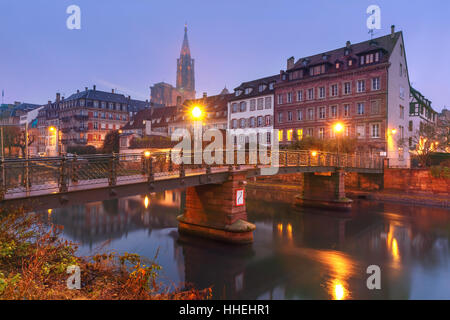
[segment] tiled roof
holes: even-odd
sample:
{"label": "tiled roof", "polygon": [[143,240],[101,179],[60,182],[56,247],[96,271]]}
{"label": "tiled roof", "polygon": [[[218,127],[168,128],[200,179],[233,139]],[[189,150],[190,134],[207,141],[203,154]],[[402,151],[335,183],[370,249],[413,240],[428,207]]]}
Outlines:
{"label": "tiled roof", "polygon": [[349,48],[349,54],[345,55],[346,46],[330,51],[325,52],[307,57],[299,58],[290,70],[293,70],[325,63],[331,63],[333,64],[337,61],[345,61],[349,58],[356,58],[361,54],[380,49],[385,51],[387,54],[382,56],[381,62],[388,61],[394,47],[402,32],[401,31],[394,33],[394,38],[390,34],[377,38],[354,44],[350,44]]}
{"label": "tiled roof", "polygon": [[64,100],[75,100],[84,98],[85,99],[104,101],[120,103],[128,103],[128,99],[123,94],[119,94],[115,93],[96,90],[94,90],[90,89],[90,90],[81,91],[78,93],[73,94],[66,99]]}
{"label": "tiled roof", "polygon": [[[270,89],[269,84],[273,82],[278,82],[280,78],[280,74],[270,76],[254,80],[241,83],[242,84],[234,89],[243,91],[238,97],[233,94],[230,100],[238,100],[245,99],[251,97],[269,94],[273,92],[275,89]],[[265,84],[266,88],[260,92],[259,87],[260,84]],[[253,90],[249,94],[245,94],[245,88],[250,88]]]}
{"label": "tiled roof", "polygon": [[133,119],[126,124],[122,129],[124,130],[143,129],[145,125],[143,121],[146,120],[158,120],[161,122],[152,124],[152,127],[158,127],[162,126],[167,125],[166,119],[171,118],[176,115],[179,110],[179,108],[175,106],[172,107],[150,108],[139,111],[133,118]]}

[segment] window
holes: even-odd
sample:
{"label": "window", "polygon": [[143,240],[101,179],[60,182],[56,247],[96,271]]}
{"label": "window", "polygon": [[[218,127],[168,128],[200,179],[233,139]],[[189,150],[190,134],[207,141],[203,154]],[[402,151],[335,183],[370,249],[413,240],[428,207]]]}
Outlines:
{"label": "window", "polygon": [[272,133],[268,132],[266,134],[266,143],[269,144],[271,143],[271,134]]}
{"label": "window", "polygon": [[283,116],[282,112],[279,112],[278,115],[278,123],[282,123],[283,121]]}
{"label": "window", "polygon": [[353,65],[353,60],[351,59],[348,60],[348,65],[349,67]]}
{"label": "window", "polygon": [[309,108],[308,111],[308,120],[314,120],[314,110],[313,108]]}
{"label": "window", "polygon": [[303,101],[303,91],[298,91],[297,94],[297,101]]}
{"label": "window", "polygon": [[357,114],[359,115],[363,115],[364,113],[364,103],[358,103],[357,106]]}
{"label": "window", "polygon": [[269,84],[269,89],[272,90],[274,89],[274,82],[273,82]]}
{"label": "window", "polygon": [[237,119],[233,119],[232,122],[232,128],[235,129],[237,128]]}
{"label": "window", "polygon": [[290,92],[288,93],[287,94],[287,103],[291,103],[292,101],[292,93]]}
{"label": "window", "polygon": [[379,101],[372,101],[371,104],[371,114],[379,114],[380,110],[379,105]]}
{"label": "window", "polygon": [[351,105],[347,104],[345,105],[344,106],[344,117],[349,117],[350,115],[350,106]]}
{"label": "window", "polygon": [[308,136],[312,137],[314,134],[314,129],[312,128],[308,128],[307,131],[307,136]]}
{"label": "window", "polygon": [[402,63],[400,63],[399,70],[399,76],[402,77],[403,75],[403,67]]}
{"label": "window", "polygon": [[399,93],[400,98],[403,99],[405,98],[405,90],[401,85],[399,89],[400,90]]}
{"label": "window", "polygon": [[265,109],[271,109],[272,105],[272,101],[271,97],[266,97],[265,100]]}
{"label": "window", "polygon": [[319,87],[319,98],[325,98],[325,87]]}
{"label": "window", "polygon": [[335,97],[336,96],[338,95],[338,85],[336,84],[334,85],[332,85],[331,88],[331,96]]}
{"label": "window", "polygon": [[256,118],[252,117],[250,119],[250,127],[253,127],[251,128],[255,127],[255,119]]}
{"label": "window", "polygon": [[308,89],[308,100],[313,100],[314,98],[314,89],[312,88],[310,89]]}
{"label": "window", "polygon": [[253,99],[251,100],[250,101],[250,111],[254,111],[256,108],[256,101],[257,100]]}
{"label": "window", "polygon": [[297,140],[302,140],[303,138],[303,129],[297,129]]}
{"label": "window", "polygon": [[303,120],[303,114],[302,110],[297,110],[297,120],[299,121]]}
{"label": "window", "polygon": [[98,122],[94,122],[93,124],[93,128],[96,129],[98,129]]}
{"label": "window", "polygon": [[240,103],[240,112],[245,112],[246,110],[246,102],[244,101]]}
{"label": "window", "polygon": [[323,128],[319,128],[319,137],[320,139],[324,139],[324,135],[325,129]]}
{"label": "window", "polygon": [[364,138],[365,136],[365,126],[363,123],[362,125],[358,125],[356,126],[356,130],[357,138]]}
{"label": "window", "polygon": [[265,118],[265,124],[266,126],[270,126],[271,124],[271,117],[270,115],[266,115]]}
{"label": "window", "polygon": [[279,130],[278,133],[278,139],[279,141],[283,141],[283,130]]}
{"label": "window", "polygon": [[372,124],[371,137],[374,138],[379,138],[380,136],[380,124]]}
{"label": "window", "polygon": [[291,129],[287,130],[287,139],[288,141],[292,141],[293,135],[293,131],[294,130]]}
{"label": "window", "polygon": [[283,102],[283,98],[282,94],[278,94],[278,104],[282,104]]}
{"label": "window", "polygon": [[240,119],[240,128],[245,128],[246,122],[246,120],[244,119]]}
{"label": "window", "polygon": [[331,118],[337,118],[337,106],[331,106]]}
{"label": "window", "polygon": [[237,111],[237,103],[233,103],[232,106],[232,113],[236,113]]}
{"label": "window", "polygon": [[259,87],[259,92],[261,92],[265,90],[266,89],[266,85],[262,84],[260,84]]}
{"label": "window", "polygon": [[345,82],[344,85],[344,94],[346,95],[351,94],[351,82]]}
{"label": "window", "polygon": [[380,90],[380,78],[378,77],[372,79],[372,89],[373,91]]}
{"label": "window", "polygon": [[398,148],[399,156],[398,154],[398,159],[399,161],[403,161],[404,159],[404,149],[402,148]]}
{"label": "window", "polygon": [[365,91],[365,80],[358,80],[357,83],[357,92],[360,93]]}
{"label": "window", "polygon": [[292,121],[293,119],[293,115],[292,111],[288,111],[288,121]]}
{"label": "window", "polygon": [[325,119],[326,115],[326,111],[325,107],[320,107],[319,110],[319,119]]}
{"label": "window", "polygon": [[259,127],[263,126],[263,118],[262,116],[258,116],[257,121],[257,126]]}
{"label": "window", "polygon": [[251,93],[252,89],[253,88],[246,88],[245,90],[245,94],[247,94]]}
{"label": "window", "polygon": [[335,68],[338,69],[340,68],[340,64],[338,61],[335,65]]}
{"label": "window", "polygon": [[325,73],[325,65],[319,65],[317,66],[312,67],[309,69],[310,75],[311,76],[317,75]]}
{"label": "window", "polygon": [[404,106],[400,105],[399,108],[400,112],[399,117],[400,115],[400,119],[404,119]]}
{"label": "window", "polygon": [[258,110],[262,110],[264,108],[263,104],[264,106],[264,98],[258,98],[257,101],[257,108]]}

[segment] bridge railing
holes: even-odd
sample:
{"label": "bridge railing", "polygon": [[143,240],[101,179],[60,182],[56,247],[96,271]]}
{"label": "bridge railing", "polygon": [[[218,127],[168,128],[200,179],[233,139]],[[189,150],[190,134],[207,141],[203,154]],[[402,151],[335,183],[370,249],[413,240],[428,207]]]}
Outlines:
{"label": "bridge railing", "polygon": [[[218,171],[231,171],[273,165],[282,167],[291,166],[308,166],[382,169],[383,162],[381,157],[367,154],[339,154],[319,151],[299,150],[292,150],[266,151],[267,159],[277,159],[278,163],[267,164],[256,150],[238,151],[232,151],[222,150],[221,161],[210,163],[204,159],[203,152],[182,152],[181,162],[173,158],[171,152],[149,152],[137,154],[114,154],[49,157],[25,159],[7,159],[0,162],[0,200],[7,195],[22,193],[36,193],[65,192],[76,186],[86,188],[97,186],[107,186],[174,177],[182,177],[188,174],[206,174]],[[217,159],[220,154],[215,154]],[[234,160],[229,163],[230,158]]]}

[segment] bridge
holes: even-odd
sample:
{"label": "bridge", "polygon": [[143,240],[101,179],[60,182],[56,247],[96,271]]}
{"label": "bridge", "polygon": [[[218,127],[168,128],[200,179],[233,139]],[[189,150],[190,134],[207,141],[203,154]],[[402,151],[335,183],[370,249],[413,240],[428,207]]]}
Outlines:
{"label": "bridge", "polygon": [[278,160],[273,164],[267,165],[247,151],[239,158],[238,153],[243,151],[233,151],[233,164],[208,164],[203,161],[199,164],[193,164],[197,154],[191,153],[183,153],[181,162],[172,158],[171,152],[147,152],[140,154],[122,154],[69,156],[26,159],[6,159],[0,162],[0,207],[24,205],[35,210],[39,208],[52,208],[94,201],[180,188],[186,188],[186,204],[184,214],[178,217],[180,231],[205,237],[236,243],[247,243],[252,241],[255,226],[247,221],[245,202],[245,187],[247,179],[263,175],[263,169],[271,166],[276,168],[278,174],[304,173],[303,193],[297,201],[302,205],[322,205],[345,208],[351,206],[351,201],[345,197],[345,187],[344,178],[345,172],[351,172],[379,174],[383,172],[383,162],[381,157],[364,154],[339,154],[315,151],[269,151],[269,158]]}

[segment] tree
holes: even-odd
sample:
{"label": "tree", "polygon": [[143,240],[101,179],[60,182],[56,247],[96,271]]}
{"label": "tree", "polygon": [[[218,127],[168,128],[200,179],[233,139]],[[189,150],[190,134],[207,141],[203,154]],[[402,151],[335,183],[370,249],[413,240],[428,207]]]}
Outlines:
{"label": "tree", "polygon": [[[449,145],[448,127],[448,123],[442,122],[438,124],[428,123],[421,124],[419,130],[417,130],[411,138],[411,145],[414,147],[416,155],[420,163],[424,167],[430,165],[430,157],[431,153],[435,152],[439,149],[444,150],[448,149]],[[405,139],[401,139],[397,142],[400,147],[406,145]]]}
{"label": "tree", "polygon": [[21,129],[19,126],[7,126],[3,128],[3,143],[5,148],[8,148],[8,155],[11,156],[11,149],[14,147],[18,147],[21,151],[21,156],[24,157],[26,156],[27,141],[28,143],[28,148],[35,140],[35,136],[28,133],[28,142],[26,136],[26,131]]}
{"label": "tree", "polygon": [[120,147],[119,142],[120,144],[120,138],[118,130],[115,130],[111,131],[106,134],[102,149],[103,153],[117,153],[120,151]]}

